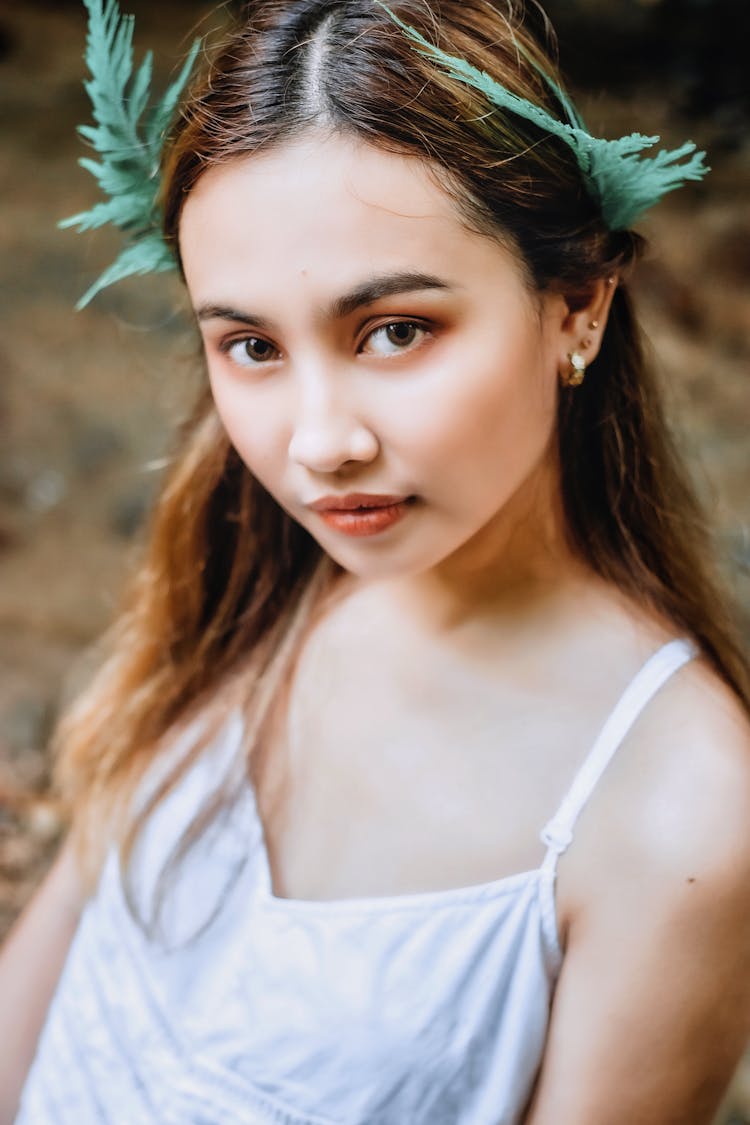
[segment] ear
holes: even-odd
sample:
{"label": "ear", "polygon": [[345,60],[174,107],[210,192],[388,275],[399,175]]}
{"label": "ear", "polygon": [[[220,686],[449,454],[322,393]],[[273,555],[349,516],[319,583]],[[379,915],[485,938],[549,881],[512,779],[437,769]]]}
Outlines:
{"label": "ear", "polygon": [[[563,383],[571,379],[571,356],[574,352],[583,359],[584,368],[590,365],[598,355],[618,280],[615,275],[595,281],[585,295],[578,298],[565,297],[566,309],[560,327],[560,354],[558,358],[559,370]],[[574,386],[577,380],[574,373],[572,379]]]}

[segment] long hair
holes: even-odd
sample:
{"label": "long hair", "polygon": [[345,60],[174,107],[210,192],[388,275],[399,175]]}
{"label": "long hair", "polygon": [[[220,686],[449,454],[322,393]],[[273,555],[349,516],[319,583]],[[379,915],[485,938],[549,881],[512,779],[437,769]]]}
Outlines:
{"label": "long hair", "polygon": [[[530,291],[561,291],[572,308],[581,306],[596,279],[626,275],[642,249],[634,232],[609,232],[567,145],[532,124],[490,108],[478,93],[453,80],[416,51],[377,0],[251,0],[185,101],[167,145],[163,170],[164,233],[179,259],[180,216],[185,199],[207,169],[281,145],[313,128],[331,130],[425,162],[468,226],[512,247],[523,264]],[[200,740],[136,817],[122,819],[129,795],[174,728],[212,703],[218,721],[231,700],[248,716],[248,759],[315,608],[334,588],[340,569],[252,477],[228,442],[207,392],[184,431],[153,516],[144,562],[113,632],[100,673],[60,726],[58,776],[87,854],[119,825],[126,860],[141,825],[200,751]],[[749,673],[712,565],[709,535],[667,431],[657,388],[646,366],[626,284],[617,287],[601,351],[582,387],[560,394],[558,432],[564,510],[570,543],[593,570],[696,639],[707,659],[750,709]],[[460,55],[526,99],[560,113],[539,69],[559,80],[551,32],[539,8],[512,0],[393,0],[391,10],[449,53]],[[222,804],[218,798],[200,823],[206,824]]]}

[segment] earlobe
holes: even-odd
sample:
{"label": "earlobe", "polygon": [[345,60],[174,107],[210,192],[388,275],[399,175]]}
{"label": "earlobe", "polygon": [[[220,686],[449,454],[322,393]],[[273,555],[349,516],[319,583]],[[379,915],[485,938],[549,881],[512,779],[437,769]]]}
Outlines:
{"label": "earlobe", "polygon": [[585,303],[568,312],[563,325],[563,341],[568,347],[560,362],[560,380],[564,387],[578,387],[583,382],[587,368],[598,355],[617,283],[617,278],[613,276],[596,281],[589,298]]}

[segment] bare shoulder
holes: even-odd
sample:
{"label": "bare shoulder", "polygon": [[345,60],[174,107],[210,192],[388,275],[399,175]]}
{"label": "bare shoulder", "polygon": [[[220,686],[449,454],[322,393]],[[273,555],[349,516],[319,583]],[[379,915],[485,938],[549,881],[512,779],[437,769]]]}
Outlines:
{"label": "bare shoulder", "polygon": [[746,1044],[750,1026],[750,726],[741,703],[703,661],[695,660],[673,675],[643,711],[609,765],[579,821],[572,844],[559,862],[558,899],[566,950],[556,991],[546,1050],[529,1124],[601,1122],[696,1125],[710,1120]]}
{"label": "bare shoulder", "polygon": [[750,907],[750,718],[740,700],[703,659],[695,659],[674,674],[646,706],[615,755],[580,819],[568,864],[569,876],[561,870],[561,880],[572,910],[600,899],[601,888],[616,881],[632,904],[667,911],[673,894],[681,903],[686,886],[697,906],[704,894],[716,902],[723,891],[742,910]]}
{"label": "bare shoulder", "polygon": [[[695,659],[674,675],[644,710],[631,735],[622,760],[623,774],[627,771],[629,753],[632,757],[631,782],[634,796],[641,796],[636,809],[636,823],[655,860],[664,864],[702,857],[704,864],[713,866],[740,861],[750,865],[750,720],[740,700],[703,659]],[[640,786],[634,771],[639,768]]]}
{"label": "bare shoulder", "polygon": [[739,700],[703,660],[695,660],[677,672],[647,705],[616,753],[579,820],[573,841],[558,868],[558,906],[566,947],[540,1079],[529,1123],[572,1122],[704,1123],[710,1120],[750,1035],[750,724]]}

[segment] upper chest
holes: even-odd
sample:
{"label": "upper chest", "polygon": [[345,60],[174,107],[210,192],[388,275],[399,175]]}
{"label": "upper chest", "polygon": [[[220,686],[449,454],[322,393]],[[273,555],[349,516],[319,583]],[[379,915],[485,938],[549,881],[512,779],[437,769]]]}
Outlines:
{"label": "upper chest", "polygon": [[272,783],[259,803],[276,893],[292,898],[341,898],[438,890],[490,881],[537,866],[544,852],[538,834],[553,812],[596,733],[601,701],[570,695],[564,678],[552,685],[488,656],[468,661],[463,653],[419,644],[363,615],[330,621],[308,638],[296,667],[270,748]]}

